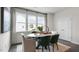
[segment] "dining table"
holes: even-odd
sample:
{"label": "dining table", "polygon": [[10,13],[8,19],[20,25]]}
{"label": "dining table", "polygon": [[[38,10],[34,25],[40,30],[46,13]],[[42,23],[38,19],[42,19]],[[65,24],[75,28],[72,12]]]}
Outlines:
{"label": "dining table", "polygon": [[57,33],[45,32],[40,32],[38,33],[32,33],[27,35],[27,37],[36,37],[34,38],[39,37],[50,36],[55,35]]}
{"label": "dining table", "polygon": [[39,42],[40,38],[47,36],[51,36],[50,37],[56,34],[58,33],[56,33],[52,32],[54,33],[50,32],[38,32],[36,33],[32,33],[27,35],[27,37],[32,38],[35,40],[36,40],[37,44],[36,45],[36,49],[38,49],[40,45]]}

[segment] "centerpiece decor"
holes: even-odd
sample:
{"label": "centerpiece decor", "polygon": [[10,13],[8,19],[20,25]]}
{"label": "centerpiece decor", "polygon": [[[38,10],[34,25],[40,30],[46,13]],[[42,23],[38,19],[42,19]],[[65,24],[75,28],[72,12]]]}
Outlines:
{"label": "centerpiece decor", "polygon": [[38,26],[37,29],[41,32],[43,32],[43,26]]}

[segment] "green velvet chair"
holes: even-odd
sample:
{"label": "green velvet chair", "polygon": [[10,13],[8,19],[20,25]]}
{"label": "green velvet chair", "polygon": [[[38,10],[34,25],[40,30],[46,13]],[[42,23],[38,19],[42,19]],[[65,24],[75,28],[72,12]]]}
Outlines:
{"label": "green velvet chair", "polygon": [[58,44],[59,34],[54,34],[56,35],[52,35],[51,39],[50,37],[50,42],[53,46],[53,52],[54,50],[54,44],[56,44],[57,48],[58,49],[59,49],[58,46],[57,42]]}
{"label": "green velvet chair", "polygon": [[50,51],[49,43],[50,39],[50,36],[43,36],[45,37],[40,37],[38,43],[38,47],[41,46],[42,46],[42,51],[43,53],[44,49],[48,49]]}

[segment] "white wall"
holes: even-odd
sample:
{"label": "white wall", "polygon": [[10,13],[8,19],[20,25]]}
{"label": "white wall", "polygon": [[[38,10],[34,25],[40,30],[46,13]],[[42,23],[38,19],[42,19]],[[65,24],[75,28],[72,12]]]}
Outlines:
{"label": "white wall", "polygon": [[54,29],[54,14],[48,13],[47,16],[47,24],[49,28],[50,31],[53,31]]}
{"label": "white wall", "polygon": [[60,20],[60,22],[62,22],[62,19],[61,21],[60,18],[61,20],[64,16],[64,20],[63,18],[64,21],[66,18],[70,18],[71,20],[71,39],[72,37],[71,41],[77,44],[79,44],[79,8],[74,7],[76,8],[72,7],[74,8],[69,8],[60,12],[56,13],[55,12],[54,21],[54,26],[55,30],[57,30],[56,26],[57,28],[57,23],[59,19]]}
{"label": "white wall", "polygon": [[0,34],[0,52],[8,52],[10,47],[10,32],[8,32]]}

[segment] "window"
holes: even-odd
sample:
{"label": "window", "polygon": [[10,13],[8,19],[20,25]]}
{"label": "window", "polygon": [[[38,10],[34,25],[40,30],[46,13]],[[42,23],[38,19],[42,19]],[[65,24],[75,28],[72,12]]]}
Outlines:
{"label": "window", "polygon": [[26,14],[25,13],[17,12],[16,13],[16,32],[19,32],[26,31]]}
{"label": "window", "polygon": [[45,29],[45,17],[43,16],[38,16],[32,15],[28,15],[28,31],[35,30],[37,30],[37,26],[42,26],[44,31]]}
{"label": "window", "polygon": [[38,26],[42,26],[43,28],[43,32],[45,29],[45,23],[46,25],[45,21],[45,17],[43,16],[38,16]]}
{"label": "window", "polygon": [[33,12],[23,10],[17,9],[16,8],[15,12],[16,26],[16,32],[20,32],[27,31],[37,30],[37,26],[43,26],[43,30],[45,30],[45,23],[46,19],[45,21],[45,15]]}
{"label": "window", "polygon": [[30,31],[36,29],[36,16],[32,15],[28,15],[28,31]]}

